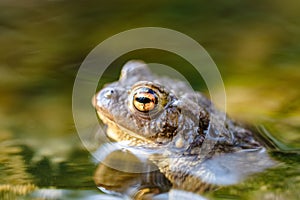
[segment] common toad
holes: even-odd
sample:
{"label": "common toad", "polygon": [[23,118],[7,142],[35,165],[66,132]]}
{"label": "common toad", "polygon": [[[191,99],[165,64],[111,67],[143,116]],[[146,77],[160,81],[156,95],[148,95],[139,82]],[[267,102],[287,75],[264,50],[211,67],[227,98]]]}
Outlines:
{"label": "common toad", "polygon": [[217,109],[203,93],[193,91],[186,83],[166,77],[162,77],[152,74],[145,62],[132,60],[126,63],[122,69],[120,79],[115,82],[108,84],[98,93],[93,97],[93,103],[102,122],[107,125],[106,135],[116,142],[126,141],[128,146],[142,148],[155,151],[149,158],[171,182],[173,187],[200,193],[208,189],[210,184],[218,184],[223,185],[235,183],[246,175],[259,171],[272,165],[272,161],[268,157],[262,144],[251,131],[239,125],[228,117],[224,120],[220,120],[227,115]]}

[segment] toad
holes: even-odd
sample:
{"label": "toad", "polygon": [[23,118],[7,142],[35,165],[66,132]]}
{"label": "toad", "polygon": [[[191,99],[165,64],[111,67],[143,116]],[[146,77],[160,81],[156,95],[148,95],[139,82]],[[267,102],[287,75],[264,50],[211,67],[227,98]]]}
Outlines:
{"label": "toad", "polygon": [[127,146],[147,149],[155,152],[149,158],[167,178],[172,183],[173,187],[200,193],[208,189],[211,184],[225,185],[235,183],[242,177],[269,167],[272,163],[265,151],[265,147],[255,134],[232,120],[216,108],[210,100],[202,93],[193,91],[186,83],[166,77],[161,77],[153,74],[144,62],[135,60],[126,63],[123,67],[118,81],[108,84],[94,96],[93,103],[99,117],[107,127],[106,133],[109,138],[117,142],[126,141]]}

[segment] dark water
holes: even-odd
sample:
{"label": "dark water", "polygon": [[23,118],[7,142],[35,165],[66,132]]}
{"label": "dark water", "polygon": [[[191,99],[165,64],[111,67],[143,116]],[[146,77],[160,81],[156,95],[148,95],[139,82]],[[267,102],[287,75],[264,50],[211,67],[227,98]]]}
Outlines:
{"label": "dark water", "polygon": [[[118,2],[78,1],[74,2],[62,1],[38,1],[32,0],[27,2],[9,1],[0,1],[0,90],[1,94],[0,103],[0,199],[77,199],[109,199],[96,186],[95,176],[98,166],[94,161],[90,153],[83,147],[75,129],[72,114],[72,88],[78,68],[88,53],[99,43],[109,37],[127,29],[146,26],[155,26],[173,29],[188,35],[196,40],[206,49],[218,66],[226,87],[228,114],[234,118],[252,124],[263,125],[265,137],[279,148],[270,152],[271,157],[280,163],[275,167],[255,175],[236,185],[222,187],[204,194],[207,198],[216,199],[300,199],[300,157],[299,156],[300,140],[300,95],[299,87],[300,71],[300,22],[299,1],[291,0],[280,2],[233,1],[229,2],[219,1],[215,4],[195,2],[191,3],[162,1],[157,5],[150,1],[138,2]],[[187,62],[175,55],[162,51],[149,49],[130,52],[117,59],[104,75],[99,84],[100,88],[104,83],[117,79],[122,64],[129,59],[138,58],[150,62],[164,63],[177,69],[188,78],[195,89],[207,92],[202,80],[191,72]],[[163,184],[163,191],[168,189],[168,183]]]}

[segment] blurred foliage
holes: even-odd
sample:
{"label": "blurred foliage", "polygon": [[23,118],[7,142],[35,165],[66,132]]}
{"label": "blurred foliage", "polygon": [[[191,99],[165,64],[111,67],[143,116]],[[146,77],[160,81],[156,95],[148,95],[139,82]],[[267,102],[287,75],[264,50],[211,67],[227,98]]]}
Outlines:
{"label": "blurred foliage", "polygon": [[[4,94],[0,98],[0,111],[1,127],[12,129],[21,137],[23,134],[37,136],[36,131],[43,131],[45,135],[59,135],[74,132],[71,110],[71,95],[73,82],[78,68],[85,57],[97,44],[109,37],[122,31],[132,28],[148,26],[165,27],[179,31],[190,36],[199,42],[210,54],[221,71],[226,85],[229,113],[238,118],[251,121],[272,117],[278,118],[299,130],[299,90],[297,86],[299,78],[300,48],[300,4],[298,0],[280,1],[243,1],[239,0],[206,2],[202,1],[177,2],[162,1],[155,3],[151,1],[111,1],[107,2],[93,1],[41,1],[33,0],[25,1],[0,1],[0,42],[2,46],[0,50],[0,91]],[[155,56],[138,52],[131,57],[175,65],[183,64],[171,56]],[[117,78],[109,74],[107,80]],[[194,78],[193,85],[197,85],[198,78]],[[118,70],[124,60],[117,65]],[[114,73],[120,71],[115,69]]]}

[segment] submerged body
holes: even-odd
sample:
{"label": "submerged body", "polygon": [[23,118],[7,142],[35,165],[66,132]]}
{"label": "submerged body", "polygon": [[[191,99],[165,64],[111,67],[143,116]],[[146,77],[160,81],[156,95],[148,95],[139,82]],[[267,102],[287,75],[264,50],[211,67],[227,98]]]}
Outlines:
{"label": "submerged body", "polygon": [[119,81],[108,84],[94,97],[93,103],[101,120],[107,125],[107,136],[117,142],[124,141],[131,147],[139,147],[156,151],[149,158],[170,181],[175,188],[201,193],[209,188],[211,184],[223,185],[235,183],[246,175],[259,171],[272,165],[272,161],[268,157],[263,146],[251,131],[242,127],[225,116],[223,112],[217,110],[211,102],[203,94],[194,91],[183,82],[163,77],[159,77],[151,73],[146,64],[139,61],[130,61],[123,67]]}

